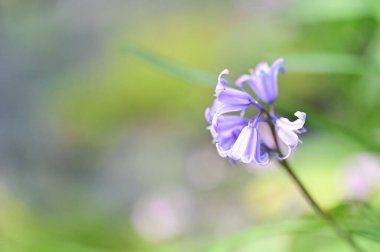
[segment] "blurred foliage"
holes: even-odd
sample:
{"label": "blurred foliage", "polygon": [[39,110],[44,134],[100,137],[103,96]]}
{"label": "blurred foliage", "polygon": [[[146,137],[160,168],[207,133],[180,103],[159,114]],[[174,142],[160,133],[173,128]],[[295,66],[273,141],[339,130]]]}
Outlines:
{"label": "blurred foliage", "polygon": [[[257,226],[216,242],[211,247],[208,251],[218,252],[227,251],[285,251],[304,251],[306,247],[308,251],[349,251],[349,247],[336,237],[332,229],[328,226],[317,216],[313,214],[284,221],[279,221]],[[379,238],[379,215],[372,215],[379,210],[379,205],[369,207],[367,203],[359,202],[345,202],[331,209],[331,214],[348,229],[365,251],[376,251],[380,249]]]}

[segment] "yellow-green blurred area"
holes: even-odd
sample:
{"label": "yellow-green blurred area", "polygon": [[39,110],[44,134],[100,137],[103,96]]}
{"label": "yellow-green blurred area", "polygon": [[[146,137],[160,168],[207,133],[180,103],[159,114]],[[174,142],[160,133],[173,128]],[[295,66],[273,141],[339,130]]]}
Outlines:
{"label": "yellow-green blurred area", "polygon": [[303,143],[293,152],[290,162],[318,202],[340,222],[366,251],[380,251],[380,112],[380,2],[376,0],[226,0],[216,1],[164,0],[0,0],[0,251],[13,252],[37,251],[42,252],[186,252],[209,251],[213,252],[282,251],[351,251],[324,222],[314,214],[286,174],[274,161],[267,167],[235,166],[218,156],[204,118],[204,109],[212,104],[217,75],[227,67],[231,73],[227,78],[232,82],[262,61],[272,62],[282,56],[285,60],[286,74],[279,77],[279,96],[276,105],[278,113],[294,120],[293,113],[298,110],[307,112],[307,132],[301,136]]}

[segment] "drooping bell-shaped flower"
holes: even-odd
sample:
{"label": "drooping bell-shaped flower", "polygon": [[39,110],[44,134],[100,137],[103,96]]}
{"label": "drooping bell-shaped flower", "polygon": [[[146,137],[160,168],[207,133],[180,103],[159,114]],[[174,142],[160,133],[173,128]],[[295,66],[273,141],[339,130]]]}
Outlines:
{"label": "drooping bell-shaped flower", "polygon": [[213,138],[213,142],[217,144],[221,149],[226,150],[231,148],[240,134],[242,130],[248,123],[244,117],[232,115],[221,115],[215,119],[213,124],[208,127]]}
{"label": "drooping bell-shaped flower", "polygon": [[218,101],[216,105],[215,112],[218,115],[230,112],[243,111],[247,109],[251,105],[258,104],[251,95],[244,91],[228,87],[227,88],[228,81],[222,77],[230,72],[226,69],[219,74],[218,81],[215,91],[216,100]]}
{"label": "drooping bell-shaped flower", "polygon": [[304,128],[303,127],[306,120],[306,113],[298,111],[294,114],[298,119],[292,122],[288,119],[283,117],[279,118],[276,118],[274,122],[275,128],[276,133],[278,137],[287,148],[287,152],[284,157],[280,157],[280,159],[284,159],[288,157],[291,153],[292,150],[296,148],[299,142],[301,142],[297,134],[304,132]]}
{"label": "drooping bell-shaped flower", "polygon": [[243,128],[233,144],[230,148],[225,148],[219,144],[216,145],[219,153],[222,157],[227,157],[232,160],[241,162],[249,164],[256,164],[265,165],[269,164],[269,155],[267,152],[261,153],[261,143],[259,131],[257,126],[260,119],[260,113],[250,120],[247,125]]}
{"label": "drooping bell-shaped flower", "polygon": [[277,60],[270,66],[266,63],[261,63],[257,65],[254,71],[252,71],[250,75],[243,75],[237,80],[235,84],[242,89],[244,89],[243,84],[247,83],[260,100],[268,104],[274,103],[277,98],[278,92],[278,87],[277,80],[278,72],[285,72],[285,68],[282,66],[285,61],[281,58]]}

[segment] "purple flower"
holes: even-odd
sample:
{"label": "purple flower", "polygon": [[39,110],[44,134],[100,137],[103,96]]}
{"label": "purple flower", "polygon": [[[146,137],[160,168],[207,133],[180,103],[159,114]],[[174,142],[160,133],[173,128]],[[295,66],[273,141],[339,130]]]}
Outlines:
{"label": "purple flower", "polygon": [[[216,98],[214,101],[213,105],[205,110],[205,118],[210,125],[208,128],[213,138],[213,142],[216,143],[224,149],[229,149],[236,140],[244,126],[248,123],[244,117],[233,115],[224,115],[225,113],[245,110],[249,105],[250,96],[241,91],[226,87],[228,83],[222,76],[230,72],[226,69],[220,73],[215,91]],[[248,99],[244,99],[245,96]],[[234,93],[236,95],[235,99]]]}
{"label": "purple flower", "polygon": [[[210,126],[208,127],[215,143],[220,156],[228,158],[234,161],[240,161],[246,163],[255,163],[263,165],[269,163],[268,154],[260,154],[261,144],[257,124],[260,118],[260,114],[259,114],[249,121],[243,116],[245,110],[252,105],[256,107],[258,103],[253,99],[251,95],[244,91],[228,87],[227,86],[228,82],[222,76],[229,73],[227,69],[222,71],[218,78],[218,82],[215,91],[216,98],[212,107],[206,109],[205,113],[205,117]],[[231,112],[242,112],[241,115],[225,115]]]}
{"label": "purple flower", "polygon": [[265,165],[269,164],[269,154],[265,152],[266,153],[261,153],[261,145],[259,131],[257,127],[258,122],[260,118],[260,113],[250,120],[241,130],[237,137],[235,136],[234,142],[224,146],[220,143],[217,143],[216,146],[219,154],[223,157],[227,157],[234,161],[240,161],[244,163]]}
{"label": "purple flower", "polygon": [[218,117],[214,120],[214,124],[209,127],[210,133],[212,134],[214,143],[216,143],[218,150],[227,150],[231,148],[236,141],[242,130],[248,123],[244,117],[231,115],[223,115]]}
{"label": "purple flower", "polygon": [[253,105],[259,107],[261,110],[261,107],[255,99],[249,94],[245,91],[227,87],[228,81],[222,77],[230,72],[226,69],[219,74],[218,81],[215,91],[216,100],[212,109],[215,111],[215,115],[219,115],[230,112],[242,111],[246,110],[249,106]]}
{"label": "purple flower", "polygon": [[250,75],[243,75],[237,80],[235,84],[242,89],[244,89],[243,84],[247,83],[253,91],[258,97],[259,99],[268,104],[274,103],[277,98],[278,90],[277,78],[278,72],[285,72],[285,68],[282,66],[284,61],[281,57],[273,63],[271,67],[266,63],[260,63],[256,68]]}
{"label": "purple flower", "polygon": [[301,142],[297,134],[303,133],[305,131],[303,127],[306,120],[306,113],[298,111],[294,114],[298,119],[292,122],[288,119],[283,117],[279,118],[276,118],[274,123],[277,136],[286,146],[288,150],[287,149],[287,154],[283,157],[279,157],[282,159],[286,159],[290,155],[292,150],[296,148],[299,142]]}
{"label": "purple flower", "polygon": [[[300,141],[297,134],[302,133],[304,124],[306,119],[306,114],[298,111],[294,114],[299,118],[293,122],[285,118],[276,116],[273,109],[269,112],[246,91],[243,86],[246,81],[254,92],[263,102],[271,104],[277,99],[277,77],[278,71],[283,71],[283,59],[279,59],[270,67],[264,63],[259,64],[251,75],[243,75],[236,81],[236,85],[241,89],[235,89],[227,86],[228,81],[222,77],[230,72],[226,69],[220,73],[215,91],[215,99],[213,105],[205,110],[205,117],[209,125],[208,129],[212,136],[218,152],[220,156],[227,158],[235,162],[241,162],[251,164],[267,165],[270,160],[270,156],[277,153],[277,159],[284,159],[288,157]],[[271,138],[271,141],[262,141],[260,131],[264,127],[258,127],[259,124],[274,128],[275,136],[272,135],[272,131],[267,131],[267,138]],[[258,112],[252,117],[245,118],[246,113],[252,107]],[[281,156],[280,146],[285,146],[287,151],[285,156]],[[274,139],[278,139],[278,145],[276,145]]]}

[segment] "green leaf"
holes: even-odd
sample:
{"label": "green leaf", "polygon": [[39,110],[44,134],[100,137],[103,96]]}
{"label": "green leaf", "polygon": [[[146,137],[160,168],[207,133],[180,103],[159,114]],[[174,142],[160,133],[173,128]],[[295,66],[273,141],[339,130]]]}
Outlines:
{"label": "green leaf", "polygon": [[[363,73],[363,61],[360,56],[345,54],[340,54],[315,52],[313,53],[309,53],[289,54],[285,56],[287,67],[292,73],[331,74],[357,74],[359,75]],[[181,65],[156,54],[135,46],[129,46],[126,51],[132,55],[154,66],[159,68],[164,71],[195,84],[199,84],[214,87],[216,78],[215,75]]]}
{"label": "green leaf", "polygon": [[136,46],[129,46],[126,50],[128,53],[156,67],[157,67],[166,72],[173,75],[190,82],[191,83],[200,85],[213,87],[216,85],[216,81],[217,77],[214,75],[198,70],[187,67],[166,59],[153,53]]}

